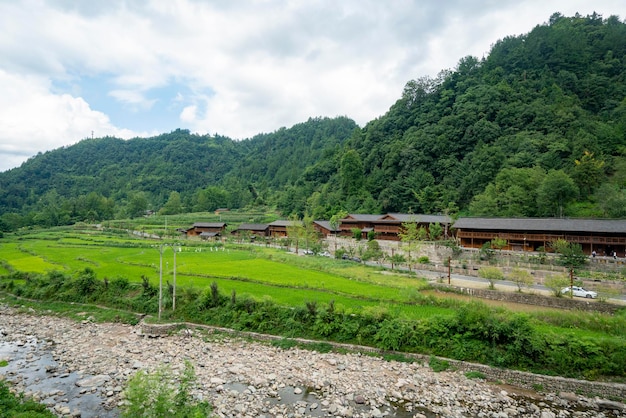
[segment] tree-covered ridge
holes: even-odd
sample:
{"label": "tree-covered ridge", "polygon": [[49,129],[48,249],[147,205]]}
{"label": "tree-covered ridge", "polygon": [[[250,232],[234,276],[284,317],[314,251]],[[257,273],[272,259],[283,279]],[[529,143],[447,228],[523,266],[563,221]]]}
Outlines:
{"label": "tree-covered ridge", "polygon": [[187,130],[178,130],[154,137],[125,140],[109,137],[83,140],[76,144],[37,155],[18,168],[0,174],[0,229],[9,230],[28,224],[59,225],[85,220],[98,220],[129,216],[134,217],[142,215],[148,210],[159,210],[164,214],[194,211],[210,211],[220,207],[238,208],[264,203],[286,184],[295,182],[308,166],[319,160],[323,154],[337,151],[357,127],[353,120],[343,117],[333,118],[312,118],[289,129],[283,128],[274,133],[258,135],[252,139],[238,142],[226,137],[190,134]]}
{"label": "tree-covered ridge", "polygon": [[[484,60],[463,57],[454,71],[442,72],[436,79],[424,78],[408,82],[401,98],[385,116],[369,123],[350,144],[361,156],[367,177],[366,188],[378,201],[383,211],[437,212],[457,208],[478,215],[532,216],[565,214],[570,215],[624,216],[614,205],[603,205],[605,197],[625,202],[624,163],[626,139],[626,26],[615,17],[604,20],[598,15],[567,18],[555,13],[547,24],[538,26],[527,34],[498,41]],[[544,201],[557,187],[563,193],[562,208]],[[599,189],[604,199],[596,198]]]}
{"label": "tree-covered ridge", "polygon": [[93,139],[36,156],[19,168],[0,174],[0,227],[6,230],[29,224],[55,225],[74,221],[140,215],[148,208],[166,213],[213,210],[218,207],[240,208],[263,205],[276,209],[286,217],[293,215],[327,219],[342,211],[357,213],[456,213],[486,216],[563,216],[626,217],[626,25],[615,16],[604,19],[600,15],[566,17],[555,13],[548,22],[535,27],[530,33],[497,41],[486,58],[463,57],[454,70],[444,70],[435,78],[423,77],[408,82],[398,101],[385,114],[360,128],[346,117],[316,119],[239,142],[221,136],[195,135],[179,130],[152,138],[124,141],[113,138]]}

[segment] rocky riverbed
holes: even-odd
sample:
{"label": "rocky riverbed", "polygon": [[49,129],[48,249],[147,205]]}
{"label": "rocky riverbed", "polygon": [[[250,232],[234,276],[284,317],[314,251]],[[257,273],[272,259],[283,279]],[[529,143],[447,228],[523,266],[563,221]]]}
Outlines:
{"label": "rocky riverbed", "polygon": [[194,395],[212,403],[216,417],[231,417],[433,417],[626,417],[626,407],[622,403],[594,398],[585,398],[572,393],[542,394],[491,384],[479,379],[469,379],[461,372],[433,372],[427,364],[392,362],[360,354],[319,353],[295,348],[283,349],[234,337],[200,331],[181,331],[158,339],[142,335],[141,327],[118,324],[95,324],[87,318],[80,322],[58,317],[18,313],[15,309],[0,305],[0,360],[8,360],[8,366],[0,367],[0,379],[7,379],[20,391],[47,404],[57,416],[117,417],[123,401],[123,389],[129,377],[139,370],[151,371],[168,364],[174,372],[181,371],[187,359],[195,366],[198,386]]}

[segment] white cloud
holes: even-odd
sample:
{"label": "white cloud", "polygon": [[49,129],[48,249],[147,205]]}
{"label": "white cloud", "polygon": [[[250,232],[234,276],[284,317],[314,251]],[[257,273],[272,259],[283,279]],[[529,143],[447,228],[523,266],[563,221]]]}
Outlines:
{"label": "white cloud", "polygon": [[[181,86],[182,92],[171,92],[172,128],[183,127],[202,133],[217,133],[240,139],[301,122],[312,116],[349,116],[362,125],[381,115],[398,99],[406,82],[426,75],[434,76],[442,69],[454,68],[460,58],[470,54],[481,58],[499,38],[526,33],[558,11],[566,15],[598,13],[626,18],[626,3],[621,0],[557,0],[553,1],[473,0],[462,1],[360,0],[300,2],[284,0],[233,2],[182,0],[154,0],[143,2],[124,0],[71,1],[67,0],[23,0],[14,2],[0,1],[0,24],[4,36],[0,37],[0,88],[7,93],[0,100],[0,153],[11,153],[0,156],[0,170],[14,166],[16,159],[75,142],[91,134],[127,137],[136,135],[122,122],[110,119],[136,113],[147,123],[136,130],[153,133],[150,118],[161,123],[164,115],[153,112],[166,101],[157,92]],[[116,109],[108,109],[101,103],[88,103],[86,91],[76,88],[60,95],[52,86],[59,81],[78,86],[82,77],[108,81],[106,96],[117,99]]]}
{"label": "white cloud", "polygon": [[139,135],[127,129],[122,129],[112,126],[107,116],[101,112],[93,111],[83,99],[74,97],[67,94],[56,95],[49,92],[49,82],[41,77],[33,76],[22,77],[0,70],[0,89],[3,93],[0,97],[0,153],[0,171],[11,168],[38,152],[70,144],[91,136],[92,130],[97,136],[113,135],[124,139]]}

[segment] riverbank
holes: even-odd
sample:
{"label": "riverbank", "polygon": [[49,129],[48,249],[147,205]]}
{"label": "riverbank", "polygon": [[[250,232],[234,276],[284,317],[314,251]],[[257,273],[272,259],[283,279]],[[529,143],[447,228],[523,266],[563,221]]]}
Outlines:
{"label": "riverbank", "polygon": [[[123,402],[123,389],[129,377],[139,370],[151,371],[167,364],[175,373],[183,370],[185,361],[189,360],[195,367],[198,385],[193,394],[215,405],[215,415],[222,417],[292,417],[325,416],[348,417],[533,417],[548,418],[560,416],[595,417],[624,417],[626,412],[623,404],[595,398],[586,398],[573,393],[547,394],[496,385],[480,379],[469,379],[461,371],[446,371],[435,373],[427,364],[388,361],[357,353],[321,353],[295,348],[283,349],[268,344],[215,333],[187,330],[152,339],[141,332],[141,327],[114,323],[96,324],[87,318],[79,322],[53,316],[35,316],[34,312],[22,313],[11,307],[0,305],[0,342],[22,344],[15,353],[3,354],[10,366],[0,368],[0,377],[8,380],[20,391],[47,401],[58,416],[116,417]],[[40,365],[40,382],[57,375],[77,376],[67,389],[55,388],[55,392],[38,393],[24,373],[34,373],[24,368],[13,373],[5,372],[25,352],[31,364],[49,353],[56,365],[47,369]],[[98,411],[79,410],[71,401],[89,395],[97,396]]]}

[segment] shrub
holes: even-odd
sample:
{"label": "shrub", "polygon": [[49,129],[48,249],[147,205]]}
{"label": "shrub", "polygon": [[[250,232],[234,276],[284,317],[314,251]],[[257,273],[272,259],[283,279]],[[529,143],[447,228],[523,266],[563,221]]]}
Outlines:
{"label": "shrub", "polygon": [[465,376],[469,379],[484,379],[486,378],[484,374],[484,373],[476,371],[467,371],[466,373],[465,371]]}
{"label": "shrub", "polygon": [[37,403],[29,399],[25,399],[23,395],[15,396],[10,390],[7,383],[0,379],[0,417],[17,417],[40,418],[52,418],[56,416],[46,409],[45,405]]}
{"label": "shrub", "polygon": [[510,280],[514,282],[517,286],[520,293],[523,287],[529,287],[533,282],[533,278],[531,274],[526,270],[520,269],[515,267],[511,272],[509,276]]}
{"label": "shrub", "polygon": [[186,360],[184,369],[179,379],[178,387],[174,384],[175,379],[168,367],[161,367],[155,373],[149,374],[143,371],[137,372],[128,382],[125,394],[126,403],[123,407],[122,417],[132,418],[137,417],[199,417],[210,416],[211,408],[207,402],[198,402],[193,399],[190,392],[196,382],[195,372],[192,364]]}
{"label": "shrub", "polygon": [[566,275],[563,274],[559,275],[552,275],[546,278],[543,284],[550,289],[554,296],[558,297],[562,296],[561,290],[566,287],[570,284],[570,280]]}
{"label": "shrub", "polygon": [[450,363],[446,360],[442,360],[434,356],[430,356],[429,361],[429,365],[434,372],[440,372],[448,370],[450,367]]}
{"label": "shrub", "polygon": [[490,289],[495,289],[495,280],[502,280],[504,277],[503,272],[499,268],[495,267],[481,267],[478,272],[479,277],[481,277],[489,281],[490,285],[489,286]]}

